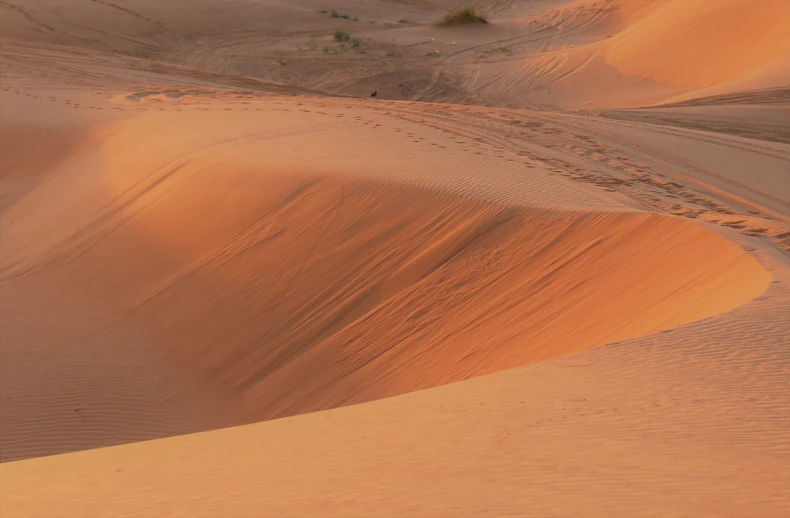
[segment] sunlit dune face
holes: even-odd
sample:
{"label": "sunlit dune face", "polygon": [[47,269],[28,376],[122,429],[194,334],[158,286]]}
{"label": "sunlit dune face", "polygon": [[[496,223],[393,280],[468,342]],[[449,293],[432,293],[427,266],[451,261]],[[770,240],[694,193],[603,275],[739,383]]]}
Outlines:
{"label": "sunlit dune face", "polygon": [[750,1],[711,2],[707,0],[675,1],[665,3],[614,38],[606,51],[607,61],[623,73],[641,76],[665,83],[684,85],[704,88],[736,80],[774,64],[783,65],[776,60],[786,60],[790,49],[790,4],[782,1],[760,2],[758,7]]}

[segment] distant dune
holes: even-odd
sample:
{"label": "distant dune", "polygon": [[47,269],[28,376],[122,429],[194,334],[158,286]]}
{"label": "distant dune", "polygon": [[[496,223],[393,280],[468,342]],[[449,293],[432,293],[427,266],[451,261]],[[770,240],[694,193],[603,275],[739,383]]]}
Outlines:
{"label": "distant dune", "polygon": [[707,0],[676,1],[666,3],[619,34],[609,42],[606,51],[606,61],[623,73],[640,76],[664,83],[683,85],[700,89],[717,86],[721,89],[732,83],[753,78],[765,77],[769,86],[772,73],[780,73],[783,81],[790,81],[790,3],[780,1],[760,2],[759,8],[754,8],[755,2],[743,1],[711,2]]}
{"label": "distant dune", "polygon": [[[288,1],[277,0],[193,2],[182,0],[163,3],[141,0],[121,2],[80,0],[30,0],[26,2],[4,2],[0,26],[3,36],[19,41],[47,43],[124,56],[189,68],[201,75],[214,74],[213,82],[264,82],[268,89],[289,85],[300,90],[366,96],[374,90],[389,99],[468,103],[512,107],[607,108],[642,107],[680,98],[685,99],[744,90],[759,90],[790,86],[790,8],[784,0],[576,0],[480,3],[477,9],[493,22],[484,26],[445,28],[433,26],[458,3],[448,0],[425,2],[402,2],[345,0],[334,7],[314,0]],[[336,42],[331,36],[334,30],[344,30],[363,44],[353,47]],[[136,74],[152,68],[141,63]],[[92,73],[81,79],[90,82]]]}

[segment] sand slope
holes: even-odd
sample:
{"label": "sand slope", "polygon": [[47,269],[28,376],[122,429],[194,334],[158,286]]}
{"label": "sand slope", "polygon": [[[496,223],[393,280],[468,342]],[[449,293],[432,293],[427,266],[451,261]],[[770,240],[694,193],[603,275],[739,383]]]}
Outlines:
{"label": "sand slope", "polygon": [[[184,114],[173,108],[88,132],[80,144],[52,131],[53,150],[72,145],[65,157],[55,153],[48,164],[24,153],[21,142],[3,180],[5,199],[3,274],[6,372],[3,392],[14,395],[4,407],[3,460],[64,452],[330,408],[432,387],[659,331],[735,307],[763,292],[770,276],[752,259],[717,235],[690,222],[638,213],[540,208],[540,203],[583,198],[583,192],[539,173],[514,184],[503,174],[478,195],[434,169],[430,183],[409,171],[374,166],[354,172],[353,160],[336,159],[333,173],[312,171],[307,164],[327,156],[320,146],[305,146],[322,134],[321,120],[334,110],[286,112],[276,134],[255,123],[262,118],[273,122],[296,103],[256,103],[254,112]],[[425,156],[423,151],[409,151],[409,140],[374,147],[381,164]],[[337,126],[324,145],[363,124],[355,121]],[[377,140],[357,136],[356,161]],[[51,330],[31,332],[38,322],[68,322]],[[474,161],[451,172],[475,179]],[[447,150],[428,145],[438,169]],[[40,384],[48,372],[63,372],[56,383]],[[107,375],[111,372],[137,381],[120,383]],[[548,192],[526,207],[540,185]],[[28,366],[33,350],[38,360],[33,377]],[[178,130],[189,118],[195,122],[190,131]],[[82,371],[88,356],[94,371]]]}
{"label": "sand slope", "polygon": [[3,513],[8,516],[54,515],[71,516],[211,516],[222,515],[331,516],[408,515],[584,516],[783,516],[790,510],[787,423],[788,327],[776,317],[790,310],[785,262],[773,263],[775,282],[760,299],[726,314],[668,332],[464,382],[367,404],[208,433],[0,465]]}
{"label": "sand slope", "polygon": [[703,88],[740,79],[773,65],[787,66],[786,60],[790,55],[790,8],[786,2],[776,1],[761,2],[758,8],[753,8],[754,2],[739,1],[711,2],[707,0],[669,2],[622,32],[608,44],[607,61],[621,71],[667,83],[680,84]]}

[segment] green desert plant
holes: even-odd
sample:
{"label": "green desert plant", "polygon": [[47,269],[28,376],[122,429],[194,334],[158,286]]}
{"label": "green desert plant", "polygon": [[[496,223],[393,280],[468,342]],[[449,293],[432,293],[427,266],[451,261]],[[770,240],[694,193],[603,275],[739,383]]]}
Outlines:
{"label": "green desert plant", "polygon": [[465,24],[487,24],[488,22],[485,17],[477,13],[475,7],[460,7],[443,16],[445,17],[436,25],[441,26],[449,26]]}
{"label": "green desert plant", "polygon": [[347,32],[339,30],[336,30],[333,34],[334,39],[339,42],[345,42],[351,40],[351,34]]}

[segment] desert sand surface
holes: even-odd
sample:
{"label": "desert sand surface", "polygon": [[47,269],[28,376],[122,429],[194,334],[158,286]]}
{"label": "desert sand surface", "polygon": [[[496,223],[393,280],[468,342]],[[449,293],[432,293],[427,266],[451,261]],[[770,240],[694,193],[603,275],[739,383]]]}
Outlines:
{"label": "desert sand surface", "polygon": [[[778,0],[552,0],[476,2],[490,23],[442,27],[434,25],[458,3],[447,0],[199,0],[0,0],[0,516],[209,516],[787,516],[790,507],[790,3]],[[338,29],[351,34],[345,43],[332,37]]]}

